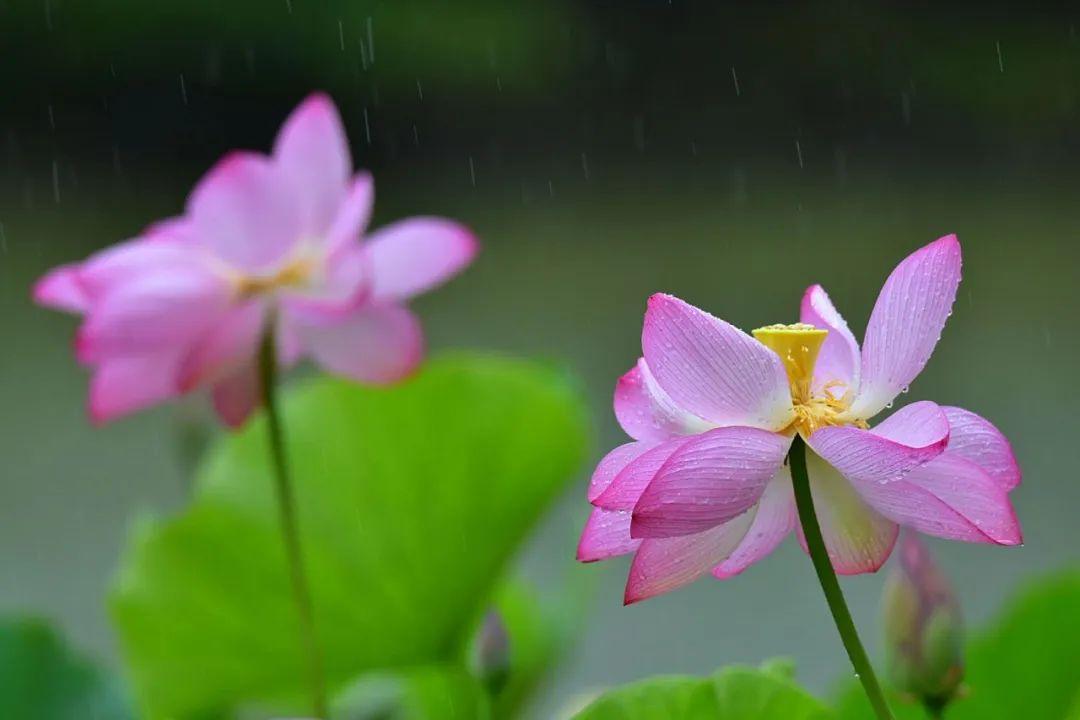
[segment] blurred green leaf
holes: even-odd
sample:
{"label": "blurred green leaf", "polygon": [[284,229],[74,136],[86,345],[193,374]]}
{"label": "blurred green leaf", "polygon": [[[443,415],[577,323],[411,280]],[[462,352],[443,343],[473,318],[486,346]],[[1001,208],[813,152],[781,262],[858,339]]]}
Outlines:
{"label": "blurred green leaf", "polygon": [[[987,629],[970,641],[967,650],[966,691],[946,711],[947,720],[1061,720],[1067,717],[1080,693],[1080,674],[1076,662],[1080,632],[1080,570],[1071,569],[1035,583],[1026,588]],[[851,682],[840,696],[839,713],[842,720],[871,720],[872,713],[857,685]],[[921,720],[926,717],[921,708],[894,696],[892,704],[898,720]]]}
{"label": "blurred green leaf", "polygon": [[[473,356],[458,356],[433,362],[415,380],[391,389],[370,389],[327,378],[307,383],[286,394],[284,408],[287,443],[294,471],[305,554],[327,674],[334,688],[370,671],[456,661],[476,618],[485,608],[511,554],[555,495],[571,480],[583,457],[587,432],[584,412],[570,381],[556,371],[523,362]],[[306,674],[286,572],[260,419],[219,444],[203,469],[192,506],[173,521],[141,523],[125,554],[111,604],[139,701],[151,720],[185,720],[195,715],[256,701],[298,710]]]}
{"label": "blurred green leaf", "polygon": [[650,678],[606,693],[578,715],[578,720],[716,720],[820,720],[831,717],[827,707],[792,681],[790,664],[784,663],[769,663],[758,669],[740,666],[728,666],[709,678],[682,676]]}
{"label": "blurred green leaf", "polygon": [[492,716],[488,694],[477,679],[460,667],[448,665],[421,668],[394,674],[377,674],[364,677],[349,686],[335,699],[331,713],[332,720],[487,720]]}
{"label": "blurred green leaf", "polygon": [[0,622],[0,718],[15,720],[130,720],[132,713],[114,680],[82,659],[74,657],[51,628],[42,621],[31,619],[14,619]]}

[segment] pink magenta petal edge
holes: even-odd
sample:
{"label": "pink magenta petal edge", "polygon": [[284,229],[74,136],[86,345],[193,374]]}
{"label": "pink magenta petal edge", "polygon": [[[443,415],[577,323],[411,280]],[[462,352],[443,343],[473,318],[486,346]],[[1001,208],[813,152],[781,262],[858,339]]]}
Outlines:
{"label": "pink magenta petal edge", "polygon": [[591,504],[607,489],[618,474],[629,464],[641,455],[653,447],[654,444],[634,441],[618,446],[609,452],[597,465],[590,479],[587,497]]}
{"label": "pink magenta petal edge", "polygon": [[631,538],[629,532],[631,517],[629,512],[606,510],[602,508],[594,508],[590,514],[580,538],[576,554],[577,560],[581,562],[593,562],[633,552],[640,546],[641,540]]}
{"label": "pink magenta petal edge", "polygon": [[642,494],[664,464],[680,447],[692,440],[680,437],[649,447],[626,464],[594,499],[592,503],[598,507],[610,510],[630,511],[634,509]]}
{"label": "pink magenta petal edge", "polygon": [[725,522],[743,513],[758,502],[767,484],[781,466],[791,441],[791,437],[755,428],[741,427],[723,427],[695,436],[677,449],[664,463],[634,506],[631,537],[667,537],[687,535],[703,531]]}

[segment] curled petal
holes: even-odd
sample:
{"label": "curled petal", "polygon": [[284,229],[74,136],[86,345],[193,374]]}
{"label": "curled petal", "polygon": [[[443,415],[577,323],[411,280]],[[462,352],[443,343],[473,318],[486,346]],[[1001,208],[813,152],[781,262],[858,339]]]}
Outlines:
{"label": "curled petal", "polygon": [[789,437],[756,428],[724,426],[694,437],[677,449],[659,470],[634,507],[631,534],[635,537],[669,537],[693,534],[719,525],[743,513],[759,501],[766,485],[780,467],[791,441]]}
{"label": "curled petal", "polygon": [[80,282],[78,275],[79,266],[75,264],[70,264],[57,267],[38,280],[33,289],[33,298],[36,303],[43,306],[79,314],[87,312],[90,307],[90,300]]}
{"label": "curled petal", "polygon": [[234,152],[223,159],[200,181],[188,199],[187,210],[196,242],[238,271],[255,276],[271,274],[286,261],[304,236],[303,219],[290,178],[268,158],[251,153]]}
{"label": "curled petal", "polygon": [[637,549],[642,540],[630,538],[630,530],[631,514],[625,511],[612,511],[601,508],[593,508],[579,541],[576,558],[581,562],[592,562],[630,553]]}
{"label": "curled petal", "polygon": [[346,135],[336,108],[328,96],[318,93],[312,95],[293,111],[280,130],[274,146],[274,160],[290,187],[304,233],[313,237],[320,237],[330,228],[342,202],[351,169],[351,160]]}
{"label": "curled petal", "polygon": [[1011,490],[1021,482],[1021,470],[1009,442],[1005,437],[993,424],[972,412],[956,407],[943,407],[950,426],[950,436],[946,451],[947,455],[958,455],[972,461],[979,466],[1005,490]]}
{"label": "curled petal", "polygon": [[[829,557],[836,572],[843,575],[857,574],[876,571],[888,559],[898,535],[898,525],[883,516],[864,502],[848,481],[826,462],[813,453],[807,453],[807,466],[815,509]],[[805,551],[806,544],[801,525],[797,525],[797,533]]]}
{"label": "curled petal", "polygon": [[588,500],[593,503],[611,484],[614,479],[628,464],[653,447],[652,443],[638,442],[631,442],[617,447],[611,451],[600,461],[591,477],[588,492]]}
{"label": "curled petal", "polygon": [[891,482],[899,479],[916,467],[940,455],[945,449],[949,436],[948,422],[941,408],[934,403],[926,401],[911,404],[903,408],[872,430],[868,431],[849,426],[820,428],[807,440],[815,452],[835,467],[846,477],[854,482]]}
{"label": "curled petal", "polygon": [[372,214],[374,201],[374,181],[368,172],[360,172],[354,178],[343,201],[338,208],[337,213],[326,235],[327,252],[333,254],[342,248],[354,243],[358,243],[367,227]]}
{"label": "curled petal", "polygon": [[470,263],[478,250],[476,239],[466,227],[442,218],[417,217],[397,222],[371,233],[365,244],[373,270],[374,296],[378,299],[404,299],[424,292],[444,282]]}
{"label": "curled petal", "polygon": [[713,568],[712,575],[720,580],[735,576],[772,553],[792,531],[798,522],[790,475],[786,467],[782,467],[769,482],[757,507],[756,513],[748,530],[734,551],[722,562]]}
{"label": "curled petal", "polygon": [[639,440],[664,441],[674,436],[695,434],[710,429],[705,421],[678,407],[658,384],[650,371],[645,360],[641,357],[634,368],[621,377],[617,383],[614,400],[615,414],[623,430],[632,437]]}
{"label": "curled petal", "polygon": [[[899,524],[926,534],[967,542],[991,542],[990,538],[964,516],[932,493],[906,479],[889,483],[855,483],[856,488],[862,498],[882,515]],[[939,457],[923,467],[939,462]],[[909,477],[923,469],[919,468],[911,473]]]}
{"label": "curled petal", "polygon": [[213,404],[220,419],[231,428],[240,428],[261,404],[258,372],[254,363],[250,363],[236,370],[216,383],[212,391]]}
{"label": "curled petal", "polygon": [[642,541],[632,563],[625,592],[624,603],[631,604],[685,586],[708,572],[713,567],[725,560],[738,545],[752,523],[755,513],[753,509],[709,530],[688,536],[664,538],[649,538]]}
{"label": "curled petal", "polygon": [[395,382],[409,375],[420,361],[423,350],[423,341],[419,322],[411,312],[404,307],[390,304],[366,306],[336,325],[297,324],[297,330],[311,357],[328,371],[365,383],[384,384]]}
{"label": "curled petal", "polygon": [[634,508],[646,488],[673,453],[690,440],[686,438],[676,438],[669,441],[650,447],[627,464],[593,500],[594,505],[605,509],[629,511]]}
{"label": "curled petal", "polygon": [[139,276],[111,291],[96,305],[79,330],[76,341],[77,357],[84,363],[100,362],[110,357],[148,354],[169,349],[180,353],[212,325],[229,304],[231,289],[220,277],[206,271],[190,272],[177,268],[174,272],[163,271]]}
{"label": "curled petal", "polygon": [[185,356],[179,368],[178,384],[180,392],[187,392],[199,386],[213,383],[251,365],[257,354],[261,336],[265,329],[266,307],[260,300],[250,300],[225,312],[215,324],[194,346]]}
{"label": "curled petal", "polygon": [[90,383],[88,403],[88,413],[92,422],[102,424],[179,395],[175,379],[179,358],[175,352],[165,350],[153,354],[108,359],[95,368]]}
{"label": "curled petal", "polygon": [[882,410],[913,381],[925,366],[936,345],[954,302],[961,275],[961,248],[955,235],[948,235],[916,251],[900,263],[885,282],[868,323],[862,349],[859,391],[851,410],[856,417],[868,419]]}
{"label": "curled petal", "polygon": [[[1008,497],[1008,491],[977,464],[961,456],[948,453],[914,470],[905,477],[905,482],[920,488],[933,495],[967,520],[984,536],[995,543],[1006,545],[1016,545],[1022,543],[1022,534],[1016,514]],[[975,541],[986,541],[976,537]]]}
{"label": "curled petal", "polygon": [[79,282],[90,301],[98,301],[113,290],[127,283],[136,281],[148,275],[181,272],[189,274],[205,274],[210,272],[205,255],[190,244],[165,233],[153,232],[148,236],[140,237],[105,249],[91,256],[79,268]]}
{"label": "curled petal", "polygon": [[678,406],[716,425],[738,425],[778,431],[788,425],[793,417],[788,380],[779,357],[769,349],[738,329],[670,295],[656,294],[650,298],[645,318],[642,340],[644,355],[649,367],[659,384]]}
{"label": "curled petal", "polygon": [[843,386],[837,396],[849,390],[855,395],[858,389],[860,366],[859,346],[844,319],[836,309],[824,289],[819,285],[813,285],[806,290],[801,303],[800,321],[829,332],[819,352],[814,369],[813,389],[816,394],[822,395],[828,383],[841,382]]}

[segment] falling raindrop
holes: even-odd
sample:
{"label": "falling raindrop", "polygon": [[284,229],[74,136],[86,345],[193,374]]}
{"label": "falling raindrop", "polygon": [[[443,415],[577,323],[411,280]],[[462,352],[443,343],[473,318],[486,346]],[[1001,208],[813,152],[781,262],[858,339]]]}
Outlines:
{"label": "falling raindrop", "polygon": [[366,141],[369,146],[372,142],[371,130],[368,109],[367,107],[364,107],[363,112],[365,132]]}
{"label": "falling raindrop", "polygon": [[368,56],[369,64],[374,66],[375,60],[375,56],[373,34],[373,18],[369,15],[366,20],[366,29]]}
{"label": "falling raindrop", "polygon": [[58,161],[54,159],[52,162],[52,184],[54,199],[55,203],[59,204],[60,200],[59,166]]}
{"label": "falling raindrop", "polygon": [[468,159],[469,168],[471,183],[474,188],[476,185],[476,176],[474,158],[470,155]]}
{"label": "falling raindrop", "polygon": [[183,73],[179,73],[179,82],[182,101],[184,105],[188,105],[188,99],[185,80]]}
{"label": "falling raindrop", "polygon": [[741,90],[738,78],[735,67],[733,65],[731,68],[731,72],[733,80],[735,92],[737,97],[741,96]]}

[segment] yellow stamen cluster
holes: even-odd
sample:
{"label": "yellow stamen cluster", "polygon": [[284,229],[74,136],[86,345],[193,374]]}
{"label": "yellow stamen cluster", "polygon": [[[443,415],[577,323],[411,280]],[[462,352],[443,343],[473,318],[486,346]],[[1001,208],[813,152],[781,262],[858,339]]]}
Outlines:
{"label": "yellow stamen cluster", "polygon": [[851,401],[850,392],[836,393],[847,386],[839,380],[830,381],[821,389],[823,395],[815,395],[812,386],[814,367],[822,345],[827,337],[827,331],[807,324],[797,323],[791,325],[777,324],[755,329],[752,334],[760,342],[772,350],[781,358],[789,379],[795,418],[785,431],[797,431],[806,438],[820,427],[835,425],[864,425],[849,416],[847,412]]}
{"label": "yellow stamen cluster", "polygon": [[234,279],[237,294],[243,297],[250,297],[271,292],[276,289],[286,287],[301,287],[309,282],[315,270],[315,263],[310,257],[300,256],[281,267],[274,275],[264,277],[240,275]]}

